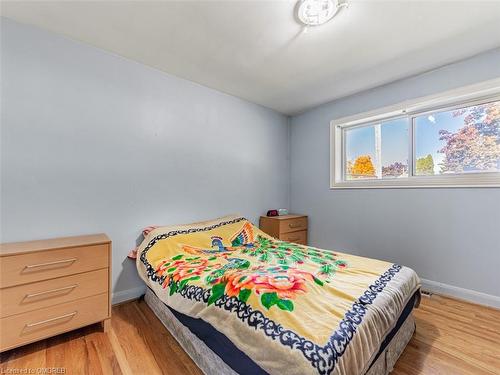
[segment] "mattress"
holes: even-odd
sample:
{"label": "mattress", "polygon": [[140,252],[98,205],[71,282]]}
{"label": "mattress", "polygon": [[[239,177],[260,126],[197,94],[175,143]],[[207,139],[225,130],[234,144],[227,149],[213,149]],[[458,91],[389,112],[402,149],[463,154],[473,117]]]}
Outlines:
{"label": "mattress", "polygon": [[401,326],[409,327],[410,312],[418,296],[420,281],[414,271],[404,266],[373,259],[280,241],[262,232],[242,216],[230,216],[207,222],[156,228],[147,235],[138,250],[137,266],[139,274],[162,303],[170,308],[170,315],[216,355],[220,364],[240,373],[301,374],[366,374],[378,365],[396,336],[400,338]]}
{"label": "mattress", "polygon": [[[208,375],[249,375],[268,374],[247,356],[232,344],[230,340],[208,324],[198,319],[193,319],[170,308],[166,305],[148,288],[145,295],[145,301],[159,319],[203,372]],[[372,362],[364,375],[385,375],[389,374],[412,337],[416,327],[414,318],[412,314],[413,308],[418,305],[420,298],[420,293],[418,290],[404,308],[395,326],[385,338]]]}

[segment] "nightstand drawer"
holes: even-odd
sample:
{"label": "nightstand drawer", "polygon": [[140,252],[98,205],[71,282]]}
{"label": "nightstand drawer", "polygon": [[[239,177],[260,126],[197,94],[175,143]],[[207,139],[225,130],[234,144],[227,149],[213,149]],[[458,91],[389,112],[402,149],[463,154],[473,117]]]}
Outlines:
{"label": "nightstand drawer", "polygon": [[74,300],[99,294],[106,293],[108,289],[108,268],[93,271],[49,280],[0,289],[0,301],[9,303],[0,303],[0,318],[35,310]]}
{"label": "nightstand drawer", "polygon": [[300,217],[298,218],[293,218],[285,220],[281,220],[279,223],[279,230],[280,236],[284,233],[306,230],[307,228],[307,217]]}
{"label": "nightstand drawer", "polygon": [[307,231],[305,230],[303,231],[293,232],[280,235],[280,239],[287,242],[291,242],[300,244],[305,245],[307,244]]}
{"label": "nightstand drawer", "polygon": [[30,283],[37,281],[50,279],[54,278],[108,267],[109,248],[107,244],[103,245],[84,246],[71,248],[51,250],[38,252],[0,257],[0,267],[1,271],[0,282],[0,288]]}
{"label": "nightstand drawer", "polygon": [[71,330],[82,326],[100,321],[108,317],[108,293],[98,295],[78,300],[78,303],[72,302],[65,303],[42,309],[0,319],[0,329],[2,333],[0,339],[0,352],[17,346]]}

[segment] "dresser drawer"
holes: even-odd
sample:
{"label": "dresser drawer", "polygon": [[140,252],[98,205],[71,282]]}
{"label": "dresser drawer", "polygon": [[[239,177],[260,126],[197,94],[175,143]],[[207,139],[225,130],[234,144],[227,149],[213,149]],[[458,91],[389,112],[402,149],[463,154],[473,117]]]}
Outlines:
{"label": "dresser drawer", "polygon": [[77,328],[82,326],[100,321],[108,317],[108,293],[102,294],[78,300],[78,303],[70,302],[42,309],[0,319],[0,329],[2,333],[0,339],[0,351],[2,351],[24,344]]}
{"label": "dresser drawer", "polygon": [[280,235],[280,239],[287,242],[291,242],[300,244],[305,245],[307,244],[307,231],[303,231],[293,232]]}
{"label": "dresser drawer", "polygon": [[0,301],[4,301],[0,306],[0,318],[35,310],[74,300],[107,292],[108,288],[108,268],[59,278],[0,289]]}
{"label": "dresser drawer", "polygon": [[0,282],[0,288],[30,283],[37,281],[49,279],[108,267],[109,245],[105,244],[103,245],[97,245],[44,251],[0,257],[0,267],[1,271]]}
{"label": "dresser drawer", "polygon": [[306,230],[307,228],[307,217],[301,217],[299,218],[294,218],[285,220],[281,220],[279,223],[279,231],[280,235],[284,233]]}

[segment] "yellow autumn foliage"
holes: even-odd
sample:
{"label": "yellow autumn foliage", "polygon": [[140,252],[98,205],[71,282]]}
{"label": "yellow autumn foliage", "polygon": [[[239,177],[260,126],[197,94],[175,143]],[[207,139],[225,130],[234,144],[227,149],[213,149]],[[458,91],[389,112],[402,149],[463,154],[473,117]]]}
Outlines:
{"label": "yellow autumn foliage", "polygon": [[375,169],[370,156],[368,155],[362,155],[358,157],[357,157],[352,167],[351,172],[353,176],[353,177],[360,176],[375,176]]}

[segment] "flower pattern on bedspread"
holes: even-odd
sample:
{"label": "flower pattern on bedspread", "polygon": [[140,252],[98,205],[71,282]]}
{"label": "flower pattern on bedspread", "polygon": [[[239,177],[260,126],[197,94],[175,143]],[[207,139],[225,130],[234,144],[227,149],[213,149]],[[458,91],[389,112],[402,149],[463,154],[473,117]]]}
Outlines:
{"label": "flower pattern on bedspread", "polygon": [[[155,270],[164,288],[169,287],[171,295],[192,281],[203,279],[205,288],[211,290],[211,297],[208,301],[209,306],[224,295],[237,297],[245,303],[253,292],[259,296],[262,306],[268,309],[274,306],[282,310],[293,311],[294,307],[293,301],[298,294],[308,293],[308,283],[314,283],[322,287],[324,282],[328,283],[337,269],[348,267],[344,260],[337,259],[337,254],[322,252],[300,245],[254,235],[253,227],[247,222],[240,231],[231,236],[231,244],[226,246],[220,236],[212,236],[211,247],[199,248],[184,244],[180,246],[184,253],[178,254],[171,258],[161,261]],[[306,261],[318,268],[314,274],[295,267],[305,263]],[[237,254],[246,254],[252,259],[251,261],[239,258]]]}

